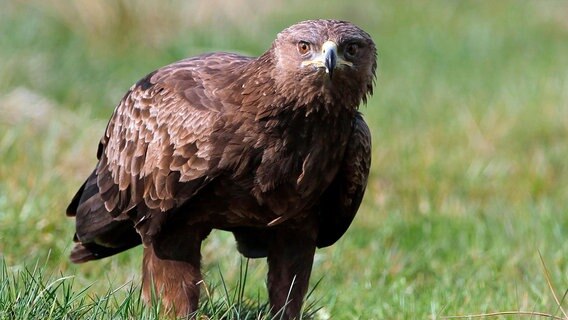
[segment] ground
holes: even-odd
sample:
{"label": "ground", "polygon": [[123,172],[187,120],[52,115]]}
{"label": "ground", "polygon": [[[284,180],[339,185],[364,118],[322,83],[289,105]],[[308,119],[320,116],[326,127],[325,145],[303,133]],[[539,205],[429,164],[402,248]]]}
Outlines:
{"label": "ground", "polygon": [[[392,319],[429,318],[513,310],[540,311],[564,317],[553,298],[539,252],[560,300],[568,288],[568,138],[568,5],[561,1],[438,1],[426,2],[329,1],[324,5],[306,6],[304,1],[281,2],[243,1],[225,7],[216,1],[203,5],[173,1],[164,5],[136,4],[132,1],[79,1],[70,6],[54,1],[7,1],[0,13],[0,240],[0,309],[0,318],[23,318],[38,311],[41,294],[31,292],[16,296],[36,280],[52,287],[63,298],[66,291],[56,283],[69,284],[69,294],[100,306],[104,300],[116,311],[126,301],[136,300],[141,262],[139,249],[102,261],[76,266],[68,261],[74,222],[63,215],[68,201],[95,164],[96,144],[114,107],[131,84],[158,66],[201,52],[222,50],[258,55],[268,47],[278,31],[298,21],[310,18],[339,18],[353,21],[371,34],[379,49],[378,79],[374,96],[362,110],[373,132],[373,164],[368,191],[361,209],[348,233],[334,246],[317,252],[311,283],[319,282],[311,298],[320,309],[316,317],[339,319]],[[204,263],[214,302],[223,301],[223,282],[227,285],[230,297],[239,280],[242,263],[231,236],[215,231],[204,245]],[[250,261],[244,296],[251,301],[265,302],[264,261]],[[31,270],[38,269],[26,279],[22,270]],[[116,289],[110,301],[100,298]],[[78,310],[69,300],[70,310]]]}

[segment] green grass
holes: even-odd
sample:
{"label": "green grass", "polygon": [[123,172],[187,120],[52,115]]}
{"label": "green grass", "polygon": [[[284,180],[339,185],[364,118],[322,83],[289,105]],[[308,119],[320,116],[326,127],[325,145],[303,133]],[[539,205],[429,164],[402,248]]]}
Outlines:
{"label": "green grass", "polygon": [[[33,269],[25,268],[16,272],[9,271],[5,263],[0,262],[0,319],[155,319],[159,319],[161,306],[156,294],[153,298],[153,308],[145,307],[138,287],[134,286],[131,282],[114,289],[116,284],[109,280],[106,285],[110,288],[101,295],[88,294],[92,286],[87,286],[80,290],[74,290],[74,276],[54,276],[48,273],[46,266],[35,265]],[[221,276],[221,285],[217,287],[207,287],[200,308],[194,316],[198,319],[210,319],[275,320],[279,319],[279,313],[271,315],[268,303],[259,299],[250,299],[244,295],[247,279],[248,262],[242,261],[238,281],[233,289],[229,289]],[[306,319],[312,319],[314,314],[319,310],[312,301],[306,305],[302,316]]]}
{"label": "green grass", "polygon": [[[139,298],[141,248],[111,258],[82,265],[72,265],[68,260],[74,223],[63,214],[67,203],[95,164],[96,146],[114,106],[132,83],[161,65],[205,51],[222,50],[257,55],[265,50],[280,29],[302,19],[334,17],[351,20],[369,32],[378,44],[380,65],[375,95],[362,110],[373,132],[373,167],[365,201],[349,232],[333,247],[317,251],[311,283],[320,281],[312,296],[316,318],[349,319],[422,319],[510,310],[538,311],[563,316],[549,289],[539,255],[540,251],[563,308],[568,308],[562,296],[568,289],[568,54],[568,5],[561,1],[331,1],[306,5],[305,1],[274,2],[238,0],[228,4],[173,1],[158,5],[128,1],[4,1],[0,13],[0,292],[0,319],[25,318],[50,314],[52,318],[153,318],[158,311],[143,307]],[[207,286],[216,288],[210,298],[204,292],[201,311],[214,319],[229,311],[228,318],[246,318],[234,308],[242,305],[253,319],[265,314],[265,261],[250,260],[242,304],[233,298],[242,282],[241,262],[230,234],[215,231],[206,241],[203,252]]]}

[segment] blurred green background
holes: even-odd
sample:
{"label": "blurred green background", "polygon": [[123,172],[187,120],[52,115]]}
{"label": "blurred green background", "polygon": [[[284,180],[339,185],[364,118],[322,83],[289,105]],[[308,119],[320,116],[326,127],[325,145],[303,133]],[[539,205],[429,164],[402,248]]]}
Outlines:
{"label": "blurred green background", "polygon": [[[74,276],[77,289],[90,285],[93,294],[132,280],[139,285],[140,249],[108,259],[77,266],[66,260],[72,246],[73,222],[63,214],[70,199],[95,164],[96,145],[115,106],[131,84],[158,67],[191,55],[212,51],[230,51],[256,56],[265,51],[280,30],[298,21],[315,18],[348,19],[370,33],[378,46],[379,70],[374,96],[362,110],[373,134],[373,166],[366,197],[351,229],[335,246],[317,252],[312,280],[322,279],[314,294],[321,309],[317,317],[337,319],[412,319],[511,310],[529,310],[561,315],[547,285],[539,251],[550,273],[550,279],[561,297],[568,288],[568,39],[568,1],[284,1],[234,0],[141,2],[126,0],[28,1],[2,0],[0,12],[0,257],[11,271],[42,262],[48,272]],[[204,244],[204,262],[209,281],[216,282],[219,268],[230,286],[238,276],[239,259],[231,236],[216,231]],[[252,261],[247,291],[251,297],[264,294],[264,261]]]}

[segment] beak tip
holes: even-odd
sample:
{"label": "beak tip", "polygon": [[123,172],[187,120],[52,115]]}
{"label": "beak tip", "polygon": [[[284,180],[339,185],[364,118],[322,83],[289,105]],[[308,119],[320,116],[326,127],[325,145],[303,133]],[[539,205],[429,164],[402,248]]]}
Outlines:
{"label": "beak tip", "polygon": [[332,78],[333,74],[333,69],[331,69],[327,67],[326,68],[326,74],[328,74],[330,79]]}
{"label": "beak tip", "polygon": [[336,57],[334,52],[332,51],[327,55],[325,59],[325,63],[326,73],[330,75],[330,79],[331,78],[333,74],[333,70],[335,69],[336,65]]}

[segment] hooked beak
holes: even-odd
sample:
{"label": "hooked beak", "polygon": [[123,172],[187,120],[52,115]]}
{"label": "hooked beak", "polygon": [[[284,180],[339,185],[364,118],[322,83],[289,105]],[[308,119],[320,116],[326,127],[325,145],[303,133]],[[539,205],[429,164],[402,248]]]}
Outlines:
{"label": "hooked beak", "polygon": [[324,65],[327,73],[329,74],[330,78],[332,78],[333,72],[336,66],[337,60],[337,47],[335,43],[331,41],[326,41],[322,47],[322,53],[324,60]]}
{"label": "hooked beak", "polygon": [[302,67],[312,65],[318,68],[325,68],[327,75],[328,73],[331,80],[334,70],[343,66],[353,66],[353,63],[350,62],[343,59],[338,55],[337,44],[332,41],[326,41],[322,46],[322,50],[314,59],[301,62]]}

